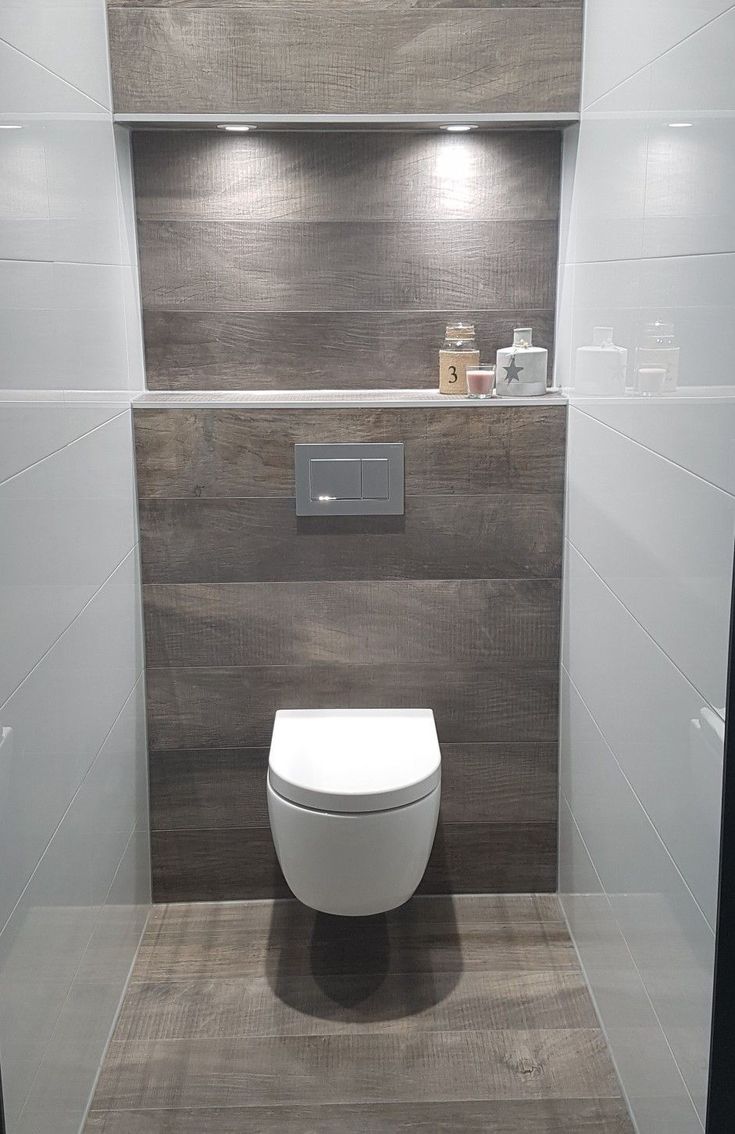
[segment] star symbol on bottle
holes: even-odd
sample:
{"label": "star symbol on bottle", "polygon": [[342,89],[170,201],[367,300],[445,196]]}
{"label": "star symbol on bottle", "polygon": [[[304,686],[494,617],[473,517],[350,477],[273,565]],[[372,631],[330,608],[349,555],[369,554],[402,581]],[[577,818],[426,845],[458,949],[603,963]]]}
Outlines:
{"label": "star symbol on bottle", "polygon": [[510,365],[504,368],[506,372],[506,380],[509,384],[513,381],[519,381],[519,374],[525,369],[522,367],[518,367],[516,364],[515,357],[511,357]]}

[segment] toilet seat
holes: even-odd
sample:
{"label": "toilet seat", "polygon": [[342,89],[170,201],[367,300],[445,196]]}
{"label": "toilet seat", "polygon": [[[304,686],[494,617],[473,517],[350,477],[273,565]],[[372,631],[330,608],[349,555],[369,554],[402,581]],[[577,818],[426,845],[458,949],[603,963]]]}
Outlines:
{"label": "toilet seat", "polygon": [[441,758],[432,709],[323,710],[280,710],[276,712],[269,759],[269,782],[273,791],[292,803],[319,811],[365,813],[392,809],[415,803],[439,787]]}

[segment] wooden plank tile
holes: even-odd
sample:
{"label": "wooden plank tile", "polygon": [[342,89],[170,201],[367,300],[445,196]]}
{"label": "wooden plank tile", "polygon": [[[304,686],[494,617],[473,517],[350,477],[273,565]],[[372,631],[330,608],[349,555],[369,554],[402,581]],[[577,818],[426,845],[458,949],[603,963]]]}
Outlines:
{"label": "wooden plank tile", "polygon": [[559,578],[561,568],[562,498],[554,494],[522,495],[504,494],[480,497],[407,497],[405,517],[297,518],[292,500],[140,500],[140,519],[143,573],[145,583],[231,582],[368,579]]}
{"label": "wooden plank tile", "polygon": [[140,1111],[92,1111],[85,1127],[86,1134],[200,1134],[205,1131],[209,1134],[395,1134],[399,1131],[415,1134],[634,1134],[622,1099],[582,1100],[576,1099],[548,1100],[526,1100],[438,1103],[376,1103],[313,1107],[303,1106],[208,1108]]}
{"label": "wooden plank tile", "polygon": [[440,664],[470,667],[503,663],[519,667],[544,667],[557,665],[559,647],[560,584],[558,580],[468,580],[348,582],[145,585],[146,658],[149,666],[197,666],[306,665],[312,663],[373,664]]}
{"label": "wooden plank tile", "polygon": [[432,897],[418,895],[402,907],[378,918],[343,919],[315,913],[294,900],[257,903],[182,903],[154,909],[139,952],[132,980],[149,982],[260,976],[266,975],[274,986],[289,977],[314,975],[426,973],[558,971],[580,973],[576,955],[554,895],[512,895]]}
{"label": "wooden plank tile", "polygon": [[558,783],[556,743],[523,745],[510,743],[506,745],[492,744],[446,744],[442,746],[442,795],[441,810],[444,824],[501,822],[506,823],[552,822],[556,820]]}
{"label": "wooden plank tile", "polygon": [[500,446],[500,437],[494,436],[492,426],[484,422],[480,414],[462,427],[455,415],[440,411],[426,412],[425,468],[418,491],[423,495],[450,491],[471,494],[496,490],[502,485],[504,490],[515,492],[564,492],[566,442],[566,413],[553,413],[553,408],[539,405],[509,412],[501,423],[507,430],[504,454]]}
{"label": "wooden plank tile", "polygon": [[[297,443],[372,442],[400,442],[405,445],[407,493],[420,493],[424,481],[427,456],[427,417],[423,410],[321,409],[278,411],[217,410],[189,411],[152,410],[136,414],[136,455],[141,497],[292,497],[295,491],[293,446]],[[485,415],[484,435],[501,468],[508,464],[509,420],[506,413],[497,417]],[[463,443],[469,460],[477,464],[477,441],[473,438]],[[463,425],[474,433],[480,428],[472,420],[458,421],[455,414],[455,434],[460,434]]]}
{"label": "wooden plank tile", "polygon": [[114,1035],[116,1042],[157,1040],[341,1034],[346,1033],[426,1032],[470,1029],[597,1028],[597,1019],[583,975],[560,972],[512,973],[468,972],[394,974],[365,978],[358,974],[319,974],[282,978],[274,989],[266,977],[139,982],[130,985]]}
{"label": "wooden plank tile", "polygon": [[291,896],[277,861],[269,827],[231,829],[151,831],[152,890],[154,902],[248,900]]}
{"label": "wooden plank tile", "polygon": [[141,219],[267,221],[429,221],[466,219],[516,221],[558,218],[561,136],[555,132],[482,132],[465,137],[436,133],[409,134],[380,132],[259,134],[233,137],[214,131],[156,131],[133,132],[137,213]]}
{"label": "wooden plank tile", "polygon": [[440,409],[323,409],[280,410],[214,409],[139,410],[135,414],[136,454],[140,497],[147,498],[293,497],[295,491],[293,446],[297,443],[400,442],[405,447],[406,495],[483,494],[505,492],[526,493],[563,492],[566,408],[562,405],[521,407],[499,405],[475,411],[448,407]]}
{"label": "wooden plank tile", "polygon": [[400,308],[550,307],[554,304],[557,239],[557,221],[255,222],[185,220],[142,220],[138,227],[139,245],[146,250],[141,258],[141,293],[144,307],[266,311],[382,310]]}
{"label": "wooden plank tile", "polygon": [[[351,112],[570,111],[578,109],[581,54],[581,14],[579,8],[453,8],[371,11],[331,4],[284,9],[263,4],[242,8],[109,8],[109,33],[115,111],[131,112]],[[324,43],[330,43],[329,57],[324,56]]]}
{"label": "wooden plank tile", "polygon": [[508,478],[518,491],[524,490],[538,492],[540,483],[546,483],[551,491],[564,489],[565,475],[567,419],[565,414],[553,415],[549,412],[550,408],[540,407],[534,413],[526,415],[515,414],[508,419],[509,440],[508,449],[509,456]]}
{"label": "wooden plank tile", "polygon": [[[151,307],[144,311],[147,383],[150,390],[228,389],[274,390],[314,388],[325,389],[427,388],[437,385],[437,359],[446,324],[458,315],[451,311],[312,312],[186,311]],[[533,326],[534,341],[550,350],[550,369],[553,363],[554,311],[550,308],[494,311],[466,310],[461,314],[474,324],[483,358],[494,360],[497,350],[511,342],[514,326]]]}
{"label": "wooden plank tile", "polygon": [[[158,904],[152,909],[144,935],[145,945],[162,944],[169,947],[194,941],[217,940],[224,942],[230,937],[239,942],[244,935],[251,942],[268,942],[278,931],[280,945],[290,948],[319,931],[345,940],[352,936],[351,921],[338,918],[326,919],[294,899],[251,902]],[[430,930],[435,941],[461,934],[463,938],[486,933],[489,926],[517,931],[527,926],[550,926],[568,936],[564,915],[556,894],[491,894],[414,896],[407,904],[385,914],[385,920],[393,933],[403,935]]]}
{"label": "wooden plank tile", "polygon": [[[269,826],[264,786],[268,759],[268,748],[229,748],[156,752],[151,753],[149,765],[151,824],[153,830]],[[557,805],[557,744],[509,744],[446,744],[442,746],[442,816],[445,823],[525,823],[555,820]]]}
{"label": "wooden plank tile", "polygon": [[484,743],[489,735],[497,742],[552,743],[557,732],[558,670],[507,667],[453,668],[418,666],[317,665],[308,666],[215,668],[151,668],[148,672],[148,714],[149,744],[151,751],[188,748],[261,747],[269,744],[275,711],[280,708],[397,708],[433,708],[440,742]]}
{"label": "wooden plank tile", "polygon": [[596,1029],[473,1031],[394,1035],[345,1035],[212,1040],[169,1040],[111,1045],[97,1090],[97,1105],[102,1108],[161,1106],[270,1105],[274,1103],[324,1103],[384,1101],[437,1101],[514,1098],[617,1097],[619,1090],[602,1033]]}
{"label": "wooden plank tile", "polygon": [[[492,8],[579,8],[584,0],[290,0],[293,6],[322,8],[339,7],[381,10],[386,9],[400,9],[469,8],[473,9]],[[264,0],[107,0],[108,8],[222,8],[261,8]]]}
{"label": "wooden plank tile", "polygon": [[226,749],[188,750],[149,754],[149,780],[151,827],[154,831],[197,828],[269,827],[265,789],[268,761],[268,748],[230,748]]}
{"label": "wooden plank tile", "polygon": [[508,892],[534,892],[555,891],[557,883],[557,823],[553,820],[544,822],[516,823],[454,823],[440,822],[427,869],[419,888],[419,893]]}
{"label": "wooden plank tile", "polygon": [[[250,828],[188,829],[154,830],[151,837],[153,896],[155,902],[246,900],[290,896],[279,869],[269,827]],[[487,892],[507,893],[555,891],[556,887],[556,825],[554,821],[525,823],[441,824],[419,892],[430,894]]]}

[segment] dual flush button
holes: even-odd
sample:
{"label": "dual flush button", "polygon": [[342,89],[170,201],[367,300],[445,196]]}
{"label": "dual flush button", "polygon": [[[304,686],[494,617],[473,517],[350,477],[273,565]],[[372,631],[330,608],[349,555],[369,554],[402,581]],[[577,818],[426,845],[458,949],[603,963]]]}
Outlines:
{"label": "dual flush button", "polygon": [[404,514],[404,447],[402,443],[367,444],[296,444],[295,452],[296,512],[300,516],[331,515],[340,516],[382,514]]}

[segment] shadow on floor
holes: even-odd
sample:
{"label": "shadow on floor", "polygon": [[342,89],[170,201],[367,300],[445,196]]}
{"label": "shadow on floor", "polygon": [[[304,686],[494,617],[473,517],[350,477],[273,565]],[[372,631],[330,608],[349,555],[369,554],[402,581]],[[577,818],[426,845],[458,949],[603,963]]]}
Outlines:
{"label": "shadow on floor", "polygon": [[[342,917],[313,911],[295,900],[274,902],[270,927],[266,971],[271,988],[280,1000],[304,1014],[328,1020],[341,1019],[350,1023],[388,1021],[415,1015],[443,1001],[455,987],[463,969],[461,945],[452,895],[416,896],[399,909],[368,917]],[[441,858],[444,844],[440,825],[432,857]]]}

